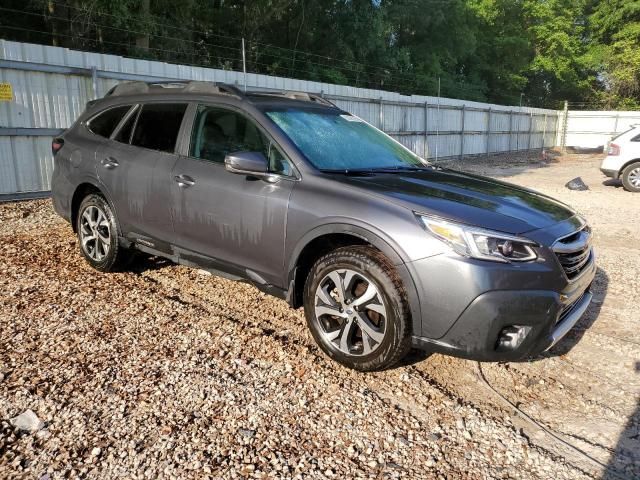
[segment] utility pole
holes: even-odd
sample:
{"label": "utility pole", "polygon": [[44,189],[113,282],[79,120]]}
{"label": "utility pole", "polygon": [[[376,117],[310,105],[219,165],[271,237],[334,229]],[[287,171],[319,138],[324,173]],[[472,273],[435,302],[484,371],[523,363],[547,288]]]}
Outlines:
{"label": "utility pole", "polygon": [[564,101],[563,118],[562,127],[561,146],[561,152],[566,153],[567,128],[568,126],[568,101]]}
{"label": "utility pole", "polygon": [[244,89],[245,93],[247,90],[247,78],[246,63],[245,44],[245,40],[243,36],[242,41],[242,55],[243,69]]}
{"label": "utility pole", "polygon": [[437,111],[436,130],[436,134],[435,157],[435,162],[439,161],[438,160],[439,137],[440,117],[440,104],[441,84],[441,80],[438,76],[438,82],[437,105]]}

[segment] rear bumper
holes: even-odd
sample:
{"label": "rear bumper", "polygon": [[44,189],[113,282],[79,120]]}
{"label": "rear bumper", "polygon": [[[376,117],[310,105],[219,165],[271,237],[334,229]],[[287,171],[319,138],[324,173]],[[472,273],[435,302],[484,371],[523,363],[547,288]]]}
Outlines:
{"label": "rear bumper", "polygon": [[615,179],[617,179],[619,175],[617,170],[610,169],[604,168],[600,168],[601,172],[606,176]]}

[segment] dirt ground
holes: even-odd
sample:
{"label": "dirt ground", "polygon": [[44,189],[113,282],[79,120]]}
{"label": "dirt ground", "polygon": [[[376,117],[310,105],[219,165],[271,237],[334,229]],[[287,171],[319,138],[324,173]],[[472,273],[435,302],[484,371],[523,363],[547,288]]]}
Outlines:
{"label": "dirt ground", "polygon": [[[586,316],[564,340],[540,358],[515,363],[485,364],[414,351],[402,365],[388,371],[361,375],[333,364],[315,347],[301,313],[245,284],[234,283],[159,259],[140,259],[126,273],[98,274],[82,261],[70,226],[55,215],[48,200],[0,204],[0,478],[267,478],[640,478],[640,329],[637,297],[640,293],[640,198],[601,176],[598,155],[541,156],[537,154],[468,159],[451,166],[496,177],[547,193],[575,207],[593,226],[599,268],[594,287],[594,301]],[[42,422],[36,433],[18,432],[8,421],[30,408]],[[570,192],[563,184],[580,175],[591,190]]]}

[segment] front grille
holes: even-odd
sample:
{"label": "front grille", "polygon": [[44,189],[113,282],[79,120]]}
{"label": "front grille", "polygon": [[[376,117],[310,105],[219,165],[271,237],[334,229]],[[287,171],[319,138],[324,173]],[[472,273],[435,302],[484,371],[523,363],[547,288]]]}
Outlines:
{"label": "front grille", "polygon": [[576,279],[589,264],[592,258],[591,237],[591,231],[587,225],[580,230],[570,235],[557,240],[553,245],[553,249],[568,279],[572,280]]}

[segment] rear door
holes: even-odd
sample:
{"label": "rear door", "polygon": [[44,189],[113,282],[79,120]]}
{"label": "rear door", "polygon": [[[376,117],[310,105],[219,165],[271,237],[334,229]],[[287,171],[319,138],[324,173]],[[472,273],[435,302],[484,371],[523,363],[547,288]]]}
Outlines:
{"label": "rear door", "polygon": [[163,103],[139,104],[121,123],[111,139],[97,150],[97,166],[99,178],[108,191],[110,198],[114,205],[123,233],[127,238],[143,245],[170,253],[170,245],[173,235],[173,230],[169,208],[170,194],[170,173],[178,157],[174,152],[187,105],[183,103]]}
{"label": "rear door", "polygon": [[[182,259],[203,265],[215,259],[209,266],[258,282],[282,286],[285,227],[290,194],[299,176],[290,162],[256,122],[240,111],[229,107],[210,105],[198,105],[195,112],[188,156],[180,157],[173,170],[172,202],[176,241]],[[269,159],[274,183],[252,177],[228,172],[224,165],[225,154],[239,151],[259,151]]]}

